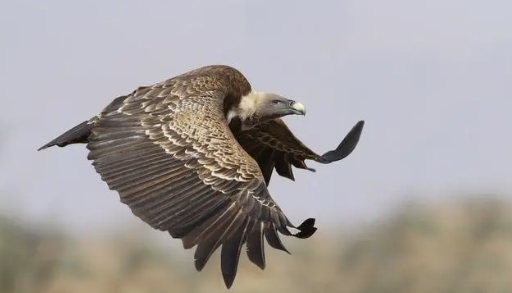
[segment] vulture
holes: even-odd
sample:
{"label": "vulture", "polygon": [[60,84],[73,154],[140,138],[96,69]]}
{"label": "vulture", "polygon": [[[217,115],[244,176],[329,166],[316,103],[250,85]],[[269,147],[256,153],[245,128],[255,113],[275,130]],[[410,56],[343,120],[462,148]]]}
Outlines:
{"label": "vulture", "polygon": [[127,205],[134,215],[155,229],[168,232],[173,238],[181,239],[184,249],[195,248],[194,261],[196,270],[201,271],[213,253],[220,247],[220,267],[225,285],[229,290],[235,279],[242,247],[245,243],[248,259],[261,269],[265,269],[264,237],[271,247],[289,253],[281,241],[279,234],[304,239],[316,233],[315,219],[310,218],[295,227],[270,194],[268,188],[274,170],[281,176],[294,180],[292,167],[314,171],[305,164],[306,159],[326,164],[343,159],[353,151],[359,140],[364,124],[363,120],[356,123],[336,149],[319,156],[295,137],[281,118],[288,115],[305,115],[306,111],[303,104],[274,93],[254,91],[246,78],[239,70],[227,65],[211,65],[192,70],[153,85],[139,87],[129,94],[117,97],[97,115],[77,125],[43,146],[39,150],[54,146],[63,147],[73,144],[86,144],[89,160],[110,189],[118,192],[121,202]]}

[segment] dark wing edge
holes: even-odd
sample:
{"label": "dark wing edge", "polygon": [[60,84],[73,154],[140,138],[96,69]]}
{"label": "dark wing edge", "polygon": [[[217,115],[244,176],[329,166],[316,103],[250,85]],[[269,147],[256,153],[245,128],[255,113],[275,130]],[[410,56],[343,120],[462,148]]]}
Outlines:
{"label": "dark wing edge", "polygon": [[[54,146],[63,147],[74,144],[87,144],[91,132],[102,113],[100,115],[93,117],[88,120],[81,123],[68,130],[54,139],[39,148],[37,151],[40,151]],[[107,112],[113,109],[119,108],[127,97],[128,96],[123,95],[116,98],[101,112]],[[148,87],[139,87],[138,91],[143,90]]]}
{"label": "dark wing edge", "polygon": [[339,144],[335,150],[328,151],[316,159],[314,160],[320,163],[327,164],[344,159],[353,152],[359,141],[365,123],[364,120],[359,120],[347,134],[340,144]]}
{"label": "dark wing edge", "polygon": [[329,151],[320,156],[302,143],[299,139],[295,137],[291,131],[281,119],[276,119],[259,125],[252,129],[235,133],[236,138],[242,146],[257,162],[265,179],[267,185],[269,184],[274,168],[279,175],[295,181],[292,166],[314,172],[316,170],[308,167],[305,162],[306,159],[313,160],[323,164],[327,164],[341,160],[350,155],[357,145],[359,141],[364,125],[363,119],[355,124],[335,150]]}
{"label": "dark wing edge", "polygon": [[[194,254],[196,270],[201,271],[213,253],[221,246],[221,270],[226,287],[230,289],[236,276],[241,247],[246,243],[248,259],[263,270],[265,266],[265,260],[263,236],[271,247],[288,252],[279,237],[278,233],[299,238],[309,238],[316,231],[314,219],[308,219],[296,227],[290,222],[271,197],[263,180],[256,179],[237,173],[240,169],[230,168],[229,164],[217,165],[216,158],[207,154],[208,145],[204,145],[197,149],[197,144],[190,143],[191,137],[185,137],[163,119],[169,118],[170,107],[161,104],[169,100],[153,98],[142,101],[129,96],[122,107],[109,113],[103,113],[91,133],[87,147],[90,151],[88,156],[96,170],[111,189],[119,193],[121,201],[131,209],[132,213],[155,229],[166,231],[174,238],[181,238],[185,250],[197,246]],[[288,227],[298,229],[299,233],[293,234]],[[235,142],[226,142],[231,145],[243,149]],[[225,128],[229,131],[227,122]]]}
{"label": "dark wing edge", "polygon": [[40,151],[53,146],[64,147],[71,144],[83,144],[87,143],[88,136],[90,135],[90,132],[94,126],[94,121],[92,118],[91,120],[85,121],[68,130],[54,139],[39,148],[38,151]]}

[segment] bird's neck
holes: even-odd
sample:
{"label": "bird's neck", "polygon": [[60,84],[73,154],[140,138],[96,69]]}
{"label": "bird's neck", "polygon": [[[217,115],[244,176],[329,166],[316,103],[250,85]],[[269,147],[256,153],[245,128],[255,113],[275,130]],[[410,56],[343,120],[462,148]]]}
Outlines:
{"label": "bird's neck", "polygon": [[230,110],[226,116],[227,121],[232,131],[236,130],[239,131],[243,131],[248,130],[252,128],[261,122],[259,117],[256,113],[252,113],[250,116],[240,115],[239,111],[235,110]]}
{"label": "bird's neck", "polygon": [[251,91],[246,95],[241,98],[238,104],[234,105],[228,110],[226,114],[226,118],[229,124],[238,125],[241,130],[247,130],[252,128],[259,123],[263,122],[261,116],[257,110],[259,105],[262,101],[264,94],[256,91]]}
{"label": "bird's neck", "polygon": [[241,130],[248,130],[254,127],[260,123],[260,117],[258,117],[258,116],[254,114],[250,116],[245,118],[244,120],[241,120]]}

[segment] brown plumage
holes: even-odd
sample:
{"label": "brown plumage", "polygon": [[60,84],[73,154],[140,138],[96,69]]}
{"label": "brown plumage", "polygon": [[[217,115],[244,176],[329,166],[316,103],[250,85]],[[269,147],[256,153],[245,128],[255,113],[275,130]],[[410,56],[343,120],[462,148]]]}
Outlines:
{"label": "brown plumage", "polygon": [[[98,115],[78,125],[39,149],[43,149],[56,145],[61,147],[76,143],[86,143],[89,150],[88,158],[109,188],[118,192],[122,202],[129,206],[134,214],[155,229],[166,231],[173,237],[182,239],[185,250],[197,246],[195,252],[195,266],[198,271],[202,270],[212,253],[221,246],[221,270],[226,286],[230,288],[236,276],[241,247],[246,243],[248,259],[262,269],[265,265],[263,237],[274,248],[287,251],[281,242],[278,233],[299,238],[308,238],[315,232],[314,219],[308,219],[297,227],[293,225],[270,195],[267,187],[274,168],[282,176],[293,179],[291,166],[311,170],[304,164],[306,159],[327,163],[339,160],[350,154],[357,144],[364,122],[360,121],[336,149],[321,156],[310,150],[295,137],[279,117],[305,113],[303,105],[275,94],[254,92],[246,78],[237,70],[229,66],[215,65],[199,68],[151,86],[141,87],[130,94],[116,98]],[[298,228],[298,233],[292,233],[289,228]]]}
{"label": "brown plumage", "polygon": [[326,164],[343,159],[353,151],[357,144],[364,125],[364,121],[359,121],[346,136],[336,149],[321,156],[312,151],[293,135],[293,134],[280,118],[265,122],[249,130],[234,133],[237,140],[251,157],[257,161],[268,186],[272,173],[274,169],[281,176],[294,180],[292,166],[297,168],[304,169],[315,172],[315,169],[310,168],[306,165],[305,160],[313,160],[320,163]]}

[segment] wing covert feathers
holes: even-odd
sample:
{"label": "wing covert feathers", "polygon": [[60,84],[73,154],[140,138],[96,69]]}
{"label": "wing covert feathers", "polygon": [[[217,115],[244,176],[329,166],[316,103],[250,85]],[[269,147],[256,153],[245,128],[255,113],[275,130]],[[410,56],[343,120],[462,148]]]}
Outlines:
{"label": "wing covert feathers", "polygon": [[277,233],[306,239],[315,232],[314,219],[309,219],[299,226],[299,232],[294,234],[288,228],[295,228],[269,194],[265,181],[256,161],[248,155],[235,139],[228,126],[223,111],[223,98],[229,95],[230,89],[219,87],[214,78],[195,76],[190,76],[139,89],[132,94],[117,100],[103,111],[89,137],[88,156],[96,170],[112,190],[118,191],[121,201],[128,206],[134,214],[152,227],[169,233],[172,237],[181,239],[186,249],[196,247],[194,256],[196,270],[202,270],[215,250],[221,247],[221,270],[226,286],[230,288],[235,278],[242,246],[246,243],[248,259],[263,270],[265,266],[264,236],[272,247],[286,251]]}

